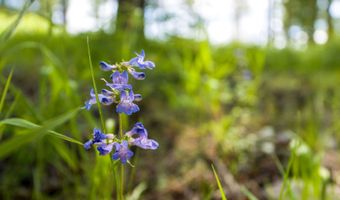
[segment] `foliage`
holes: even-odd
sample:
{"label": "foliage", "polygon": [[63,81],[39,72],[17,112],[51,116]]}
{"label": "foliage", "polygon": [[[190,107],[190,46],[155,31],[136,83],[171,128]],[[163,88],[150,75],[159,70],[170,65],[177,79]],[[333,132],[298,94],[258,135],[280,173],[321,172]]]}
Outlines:
{"label": "foliage", "polygon": [[[38,199],[54,198],[95,199],[110,199],[116,180],[108,179],[118,167],[107,158],[84,153],[83,147],[69,142],[85,141],[92,127],[99,127],[99,113],[95,112],[93,116],[77,109],[84,104],[83,100],[88,96],[88,81],[92,76],[102,77],[103,73],[94,63],[93,73],[89,73],[86,43],[86,37],[90,37],[92,61],[97,64],[102,59],[112,62],[118,58],[131,57],[133,50],[148,49],[148,57],[158,63],[157,70],[148,72],[148,81],[142,85],[134,84],[137,90],[146,95],[140,105],[142,112],[130,120],[124,119],[125,124],[141,119],[160,143],[161,147],[157,153],[147,153],[132,149],[137,154],[142,154],[144,159],[133,158],[132,162],[140,169],[137,173],[132,169],[127,170],[127,178],[131,199],[142,199],[162,198],[166,199],[183,198],[217,199],[221,195],[216,195],[217,189],[224,187],[225,194],[229,199],[246,198],[261,199],[269,196],[267,190],[277,182],[281,183],[281,199],[330,199],[337,197],[330,189],[336,186],[327,175],[331,169],[336,172],[337,168],[327,168],[322,158],[338,148],[340,127],[338,122],[339,114],[339,60],[337,54],[340,44],[337,40],[322,46],[313,46],[304,50],[284,49],[280,50],[234,43],[229,45],[217,47],[206,41],[197,41],[173,37],[166,41],[138,40],[126,33],[112,35],[99,32],[73,36],[62,33],[50,33],[46,32],[30,34],[18,32],[1,44],[0,54],[1,86],[0,117],[0,174],[2,182],[0,189],[1,199],[33,198]],[[117,127],[117,119],[109,118],[102,123],[113,132]],[[221,184],[217,184],[210,168],[211,163],[216,164]],[[104,110],[102,116],[111,116],[111,111]],[[95,80],[98,88],[103,86],[102,82]],[[274,199],[279,198],[279,192],[274,192]],[[296,185],[300,193],[293,194]]]}

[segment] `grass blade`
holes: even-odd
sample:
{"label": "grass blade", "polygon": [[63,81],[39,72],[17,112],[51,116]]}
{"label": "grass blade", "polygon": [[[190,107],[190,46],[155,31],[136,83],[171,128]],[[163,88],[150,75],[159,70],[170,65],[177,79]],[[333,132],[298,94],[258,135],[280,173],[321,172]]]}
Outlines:
{"label": "grass blade", "polygon": [[50,134],[64,140],[78,144],[83,145],[82,143],[74,139],[57,132],[51,130],[68,120],[76,114],[79,110],[79,108],[66,113],[53,119],[48,121],[42,126],[33,123],[23,119],[13,118],[0,121],[0,125],[10,125],[19,127],[27,129],[32,129],[28,131],[19,135],[14,136],[11,138],[1,143],[0,148],[0,158],[2,158],[17,150],[20,147],[34,140],[39,136],[46,134]]}
{"label": "grass blade", "polygon": [[0,113],[1,113],[4,103],[7,93],[11,80],[13,72],[13,69],[12,69],[9,75],[5,84],[4,90],[3,90],[0,102]]}
{"label": "grass blade", "polygon": [[7,119],[0,121],[0,125],[4,124],[9,125],[15,126],[28,129],[32,129],[40,127],[40,126],[37,125],[24,119],[18,118],[11,118]]}
{"label": "grass blade", "polygon": [[74,170],[78,169],[77,168],[77,160],[72,152],[67,148],[66,144],[59,140],[55,140],[51,142],[52,145],[58,154],[68,165],[70,167]]}
{"label": "grass blade", "polygon": [[213,165],[212,163],[211,165],[212,169],[217,183],[219,188],[222,200],[227,200],[225,193],[222,186],[219,178]]}
{"label": "grass blade", "polygon": [[54,136],[59,138],[60,139],[70,142],[81,145],[83,145],[83,143],[77,140],[62,134],[51,130],[48,130],[48,134],[49,133]]}
{"label": "grass blade", "polygon": [[104,121],[103,115],[102,112],[101,107],[98,96],[98,91],[96,85],[92,63],[91,52],[90,53],[89,37],[87,37],[87,46],[88,54],[90,69],[93,85],[96,98],[96,101],[98,108],[101,121],[102,129],[105,132],[103,133],[107,133],[106,131],[106,127]]}
{"label": "grass blade", "polygon": [[[0,126],[1,124],[5,124],[19,127],[28,129],[41,128],[43,127],[23,119],[17,118],[9,118],[11,119],[6,119],[0,122]],[[52,130],[47,130],[47,134],[48,133],[63,140],[81,145],[83,145],[83,143],[77,140],[62,134]]]}
{"label": "grass blade", "polygon": [[246,187],[242,187],[241,190],[242,193],[246,195],[249,200],[258,200],[258,198],[253,195]]}
{"label": "grass blade", "polygon": [[35,0],[28,0],[24,5],[18,16],[15,21],[6,28],[6,30],[1,33],[0,38],[0,44],[2,44],[11,37],[11,36],[19,24],[22,18],[27,10],[34,1]]}

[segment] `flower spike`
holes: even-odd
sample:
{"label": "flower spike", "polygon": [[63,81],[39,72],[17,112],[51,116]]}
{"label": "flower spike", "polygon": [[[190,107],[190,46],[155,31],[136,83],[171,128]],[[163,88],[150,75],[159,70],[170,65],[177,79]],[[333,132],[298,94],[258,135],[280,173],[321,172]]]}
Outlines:
{"label": "flower spike", "polygon": [[[151,61],[145,59],[145,53],[143,49],[141,52],[127,62],[123,62],[115,64],[109,64],[103,61],[99,63],[101,70],[106,71],[111,71],[110,81],[107,81],[103,78],[101,78],[105,83],[108,88],[99,90],[102,92],[96,95],[92,88],[90,92],[90,99],[85,102],[84,108],[90,110],[91,106],[97,103],[97,98],[100,103],[104,105],[116,104],[116,112],[121,115],[122,114],[131,115],[139,111],[141,109],[134,103],[142,100],[142,95],[134,93],[132,86],[129,82],[129,74],[136,80],[144,80],[146,76],[144,72],[136,71],[137,68],[141,70],[148,69],[155,69],[155,64]],[[159,145],[157,141],[148,138],[148,133],[143,124],[139,122],[137,122],[130,131],[126,132],[123,136],[117,137],[113,134],[108,134],[103,132],[99,129],[95,128],[93,130],[92,138],[83,144],[84,147],[87,151],[93,147],[99,152],[99,155],[110,155],[113,160],[118,160],[123,164],[127,163],[133,166],[129,161],[134,154],[130,149],[131,146],[136,146],[141,148],[154,150],[159,148]],[[118,127],[122,127],[121,122]]]}

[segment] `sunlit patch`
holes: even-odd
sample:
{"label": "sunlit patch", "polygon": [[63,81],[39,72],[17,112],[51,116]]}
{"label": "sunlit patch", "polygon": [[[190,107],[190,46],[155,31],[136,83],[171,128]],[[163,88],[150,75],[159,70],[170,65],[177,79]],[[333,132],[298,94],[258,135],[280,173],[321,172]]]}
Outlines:
{"label": "sunlit patch", "polygon": [[331,4],[330,11],[332,17],[336,18],[340,18],[340,1],[338,0],[336,1],[335,1]]}
{"label": "sunlit patch", "polygon": [[328,35],[326,31],[324,30],[316,30],[313,36],[314,40],[317,44],[324,44],[326,43],[328,39]]}

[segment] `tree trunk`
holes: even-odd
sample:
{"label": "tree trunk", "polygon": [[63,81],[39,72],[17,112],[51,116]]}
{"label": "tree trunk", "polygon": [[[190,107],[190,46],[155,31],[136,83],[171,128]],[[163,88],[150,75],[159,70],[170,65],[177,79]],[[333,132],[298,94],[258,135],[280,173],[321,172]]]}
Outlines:
{"label": "tree trunk", "polygon": [[315,42],[313,37],[314,35],[315,29],[314,24],[317,18],[318,7],[317,6],[317,0],[310,0],[309,3],[309,8],[307,13],[310,15],[306,22],[306,31],[308,35],[308,43],[310,44],[314,44]]}
{"label": "tree trunk", "polygon": [[268,0],[268,4],[267,19],[267,45],[268,47],[272,46],[272,45],[274,38],[274,34],[272,26],[272,21],[274,20],[272,20],[274,16],[274,1],[272,0]]}
{"label": "tree trunk", "polygon": [[116,25],[116,33],[122,32],[125,33],[135,33],[139,36],[144,37],[144,16],[145,4],[145,0],[118,0],[118,9]]}
{"label": "tree trunk", "polygon": [[65,29],[66,29],[67,23],[67,12],[68,4],[69,0],[61,0],[62,10],[62,22]]}
{"label": "tree trunk", "polygon": [[328,30],[327,28],[328,36],[328,41],[329,41],[333,38],[334,34],[334,30],[333,19],[330,12],[330,8],[333,1],[334,0],[327,0],[328,5],[327,6],[327,20]]}

